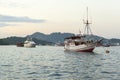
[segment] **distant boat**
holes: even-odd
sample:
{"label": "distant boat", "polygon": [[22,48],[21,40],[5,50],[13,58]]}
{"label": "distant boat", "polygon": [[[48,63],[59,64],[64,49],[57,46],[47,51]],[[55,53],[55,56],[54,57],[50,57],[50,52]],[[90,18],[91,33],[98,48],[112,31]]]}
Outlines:
{"label": "distant boat", "polygon": [[24,43],[24,47],[30,48],[35,47],[36,47],[36,44],[33,40],[32,42],[32,38],[28,37],[26,41]]}
{"label": "distant boat", "polygon": [[91,24],[88,20],[88,7],[87,10],[87,19],[85,22],[84,20],[85,28],[83,36],[80,32],[80,35],[74,36],[69,37],[65,38],[64,44],[65,44],[64,48],[66,48],[64,49],[68,51],[83,52],[93,52],[94,48],[99,45],[97,44],[103,39],[99,40],[93,40],[91,39],[92,35],[92,32],[90,28],[89,24]]}
{"label": "distant boat", "polygon": [[20,43],[16,43],[16,46],[19,47],[24,47],[24,43],[20,42],[22,43],[18,42]]}

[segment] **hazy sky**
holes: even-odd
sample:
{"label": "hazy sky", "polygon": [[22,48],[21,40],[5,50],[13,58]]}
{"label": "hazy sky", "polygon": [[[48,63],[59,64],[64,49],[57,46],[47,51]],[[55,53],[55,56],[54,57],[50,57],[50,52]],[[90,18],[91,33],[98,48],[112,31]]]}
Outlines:
{"label": "hazy sky", "polygon": [[0,0],[0,37],[15,36],[25,36],[29,34],[31,34],[35,32],[41,32],[47,34],[54,32],[71,32],[77,34],[78,34],[79,30],[79,29],[83,32],[84,30],[83,19],[85,19],[86,13],[86,6],[90,7],[89,8],[89,18],[91,22],[92,20],[92,25],[90,25],[93,33],[97,35],[102,36],[108,38],[112,38],[112,37],[116,38],[120,38],[120,0]]}

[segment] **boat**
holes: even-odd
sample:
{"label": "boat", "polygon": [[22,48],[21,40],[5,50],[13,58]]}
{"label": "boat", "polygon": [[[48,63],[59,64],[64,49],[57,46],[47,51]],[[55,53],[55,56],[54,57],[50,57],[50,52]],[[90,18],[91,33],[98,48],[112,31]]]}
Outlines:
{"label": "boat", "polygon": [[94,50],[97,45],[98,47],[98,42],[99,44],[102,40],[103,39],[98,40],[92,39],[94,38],[91,38],[95,36],[93,35],[89,25],[91,24],[88,19],[88,7],[87,10],[87,18],[85,22],[84,20],[85,27],[84,34],[81,34],[81,31],[79,35],[77,35],[65,38],[64,45],[65,43],[64,49],[68,51],[83,52],[93,52],[93,50]]}
{"label": "boat", "polygon": [[24,43],[24,47],[30,48],[35,47],[36,47],[36,43],[31,39],[33,38],[28,37],[26,41]]}
{"label": "boat", "polygon": [[24,43],[20,42],[15,44],[17,45],[15,46],[20,47],[24,47]]}

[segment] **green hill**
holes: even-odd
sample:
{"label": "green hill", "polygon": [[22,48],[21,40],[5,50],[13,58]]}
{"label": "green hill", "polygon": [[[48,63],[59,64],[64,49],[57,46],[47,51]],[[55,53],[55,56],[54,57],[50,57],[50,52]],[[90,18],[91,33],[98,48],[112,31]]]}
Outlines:
{"label": "green hill", "polygon": [[[0,45],[16,45],[16,43],[20,43],[21,41],[23,44],[26,39],[26,37],[8,37],[6,38],[0,39]],[[35,38],[33,38],[33,40],[38,46],[38,44],[43,45],[52,45],[54,43],[46,41],[42,40],[39,40]]]}

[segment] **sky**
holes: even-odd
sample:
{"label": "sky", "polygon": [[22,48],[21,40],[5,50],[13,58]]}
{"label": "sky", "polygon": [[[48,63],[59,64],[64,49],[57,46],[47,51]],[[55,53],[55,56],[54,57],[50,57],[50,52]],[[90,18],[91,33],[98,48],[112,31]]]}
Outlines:
{"label": "sky", "polygon": [[86,7],[88,6],[89,21],[93,24],[90,25],[91,31],[92,29],[93,34],[105,37],[106,38],[120,38],[120,0],[0,0],[0,38],[14,36],[25,36],[31,34],[35,32],[39,32],[43,33],[48,34],[55,32],[63,32],[61,33],[68,32],[78,34],[80,29],[82,33],[83,33],[85,25],[83,23],[83,18],[85,21],[86,17]]}

